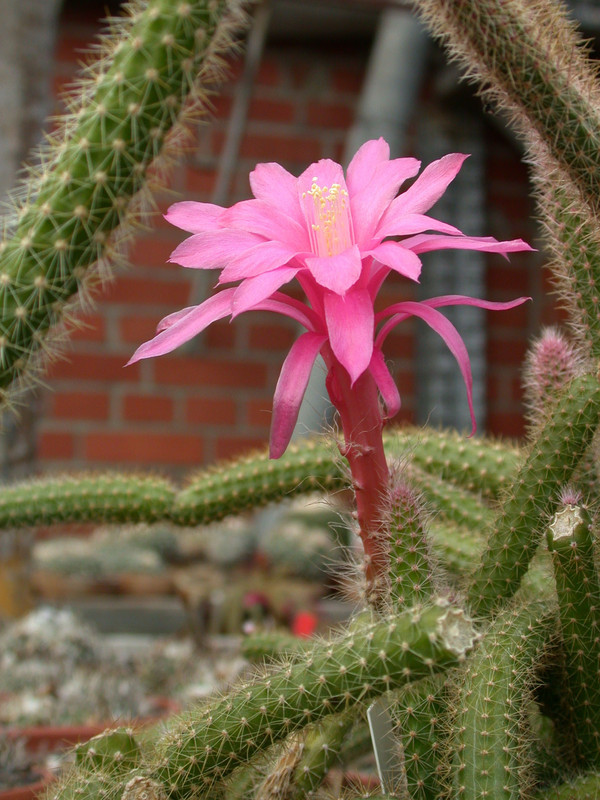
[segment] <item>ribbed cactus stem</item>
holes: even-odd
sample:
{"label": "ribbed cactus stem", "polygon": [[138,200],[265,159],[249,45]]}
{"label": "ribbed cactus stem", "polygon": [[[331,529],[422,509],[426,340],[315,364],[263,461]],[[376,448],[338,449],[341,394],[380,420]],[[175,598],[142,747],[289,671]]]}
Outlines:
{"label": "ribbed cactus stem", "polygon": [[596,359],[600,358],[600,310],[598,306],[598,294],[600,283],[600,236],[596,216],[589,213],[577,192],[568,186],[554,173],[555,180],[551,179],[552,171],[547,168],[540,170],[540,187],[539,198],[550,252],[553,257],[550,264],[556,289],[562,303],[569,313],[569,324],[584,354]]}
{"label": "ribbed cactus stem", "polygon": [[385,540],[380,544],[388,549],[389,567],[389,600],[393,607],[400,610],[421,603],[427,602],[436,590],[433,576],[432,555],[430,551],[427,514],[420,497],[414,489],[399,477],[395,479],[387,500],[383,520]]}
{"label": "ribbed cactus stem", "polygon": [[534,667],[540,663],[554,627],[554,620],[541,605],[532,604],[529,608],[512,610],[500,614],[487,632],[484,640],[469,663],[459,689],[458,710],[454,724],[454,735],[452,746],[455,754],[453,783],[455,795],[463,800],[472,800],[484,798],[521,800],[527,794],[533,774],[532,764],[527,759],[528,734],[523,728],[525,721],[524,709],[528,700],[528,694],[535,683]]}
{"label": "ribbed cactus stem", "polygon": [[437,800],[444,796],[449,772],[448,721],[449,704],[443,682],[435,680],[423,681],[403,691],[394,707],[394,718],[398,725],[397,734],[404,753],[404,765],[408,794],[411,800]]}
{"label": "ribbed cactus stem", "polygon": [[399,433],[392,430],[384,439],[389,456],[397,455],[402,460],[408,459],[409,465],[418,467],[420,471],[434,475],[448,483],[488,498],[496,498],[510,482],[521,456],[519,448],[507,441],[478,436],[469,438],[455,431],[425,427],[421,429],[401,429]]}
{"label": "ribbed cactus stem", "polygon": [[318,726],[310,730],[305,738],[303,752],[294,769],[291,788],[290,797],[300,800],[311,796],[321,784],[330,769],[340,765],[340,757],[344,742],[349,732],[356,722],[357,712],[351,708],[341,713],[327,718]]}
{"label": "ribbed cactus stem", "polygon": [[242,684],[223,698],[208,703],[204,708],[193,710],[169,724],[168,732],[157,742],[152,778],[168,786],[171,797],[187,798],[192,790],[199,796],[205,796],[213,790],[215,784],[266,747],[308,724],[379,695],[408,681],[431,675],[460,662],[476,640],[473,627],[462,611],[441,600],[434,605],[416,610],[354,630],[341,639],[317,644],[301,659],[272,670],[250,683]]}
{"label": "ribbed cactus stem", "polygon": [[600,765],[600,584],[594,558],[594,543],[589,512],[580,505],[567,504],[562,506],[555,514],[548,530],[548,545],[553,555],[556,590],[558,599],[565,661],[565,679],[568,692],[568,701],[573,729],[575,759],[582,766],[599,769]]}
{"label": "ribbed cactus stem", "polygon": [[[213,85],[222,68],[216,38],[218,27],[233,5],[223,0],[141,0],[127,5],[128,16],[113,21],[112,33],[104,39],[97,58],[86,68],[86,76],[68,100],[69,109],[40,153],[39,162],[21,190],[12,221],[8,221],[0,251],[0,388],[4,393],[13,380],[29,371],[32,355],[45,352],[48,331],[63,320],[68,302],[79,292],[91,269],[106,264],[115,253],[115,233],[140,210],[141,191],[158,178],[157,159],[170,148],[169,134],[189,108],[188,101],[197,100],[196,109],[207,106],[207,85]],[[220,47],[231,43],[231,29],[221,28]]]}
{"label": "ribbed cactus stem", "polygon": [[532,444],[528,457],[520,469],[502,505],[479,566],[472,578],[468,591],[469,602],[476,615],[493,615],[517,590],[541,539],[544,521],[557,507],[557,496],[561,486],[568,482],[590,443],[598,426],[600,411],[600,386],[595,376],[584,376],[574,379],[556,402],[552,414],[537,441]]}
{"label": "ribbed cactus stem", "polygon": [[551,786],[537,792],[532,796],[532,800],[598,800],[600,797],[600,775],[591,773],[593,774],[583,774],[569,782],[558,785]]}
{"label": "ribbed cactus stem", "polygon": [[578,189],[581,196],[598,211],[599,206],[597,187],[600,181],[600,97],[595,70],[580,43],[564,6],[554,0],[535,0],[525,3],[520,0],[412,0],[434,33],[446,43],[452,55],[460,61],[469,77],[477,81],[488,98],[508,111],[531,146],[541,140],[545,149]]}

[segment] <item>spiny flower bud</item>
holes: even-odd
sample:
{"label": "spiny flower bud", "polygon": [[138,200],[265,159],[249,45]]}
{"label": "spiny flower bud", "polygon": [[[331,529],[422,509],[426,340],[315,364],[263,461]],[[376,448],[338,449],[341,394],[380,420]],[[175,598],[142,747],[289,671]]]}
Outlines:
{"label": "spiny flower bud", "polygon": [[540,419],[547,416],[547,410],[555,397],[581,370],[580,359],[575,349],[558,328],[552,327],[544,330],[539,338],[532,345],[526,359],[523,381],[528,409],[528,414],[531,424],[539,423]]}

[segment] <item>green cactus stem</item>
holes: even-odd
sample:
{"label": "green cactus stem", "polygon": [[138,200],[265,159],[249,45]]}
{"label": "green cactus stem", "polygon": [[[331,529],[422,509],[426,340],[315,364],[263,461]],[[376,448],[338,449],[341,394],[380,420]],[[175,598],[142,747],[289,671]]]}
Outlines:
{"label": "green cactus stem", "polygon": [[317,440],[311,440],[298,445],[291,445],[282,457],[276,460],[269,460],[266,453],[254,453],[231,464],[221,464],[192,476],[187,487],[182,490],[177,497],[173,512],[173,519],[180,524],[202,524],[223,518],[227,515],[262,506],[270,502],[283,499],[292,494],[345,488],[346,483],[329,448]]}
{"label": "green cactus stem", "polygon": [[474,643],[475,635],[471,624],[462,611],[441,600],[434,605],[354,630],[341,639],[317,644],[302,659],[272,670],[253,681],[239,686],[224,697],[169,723],[167,732],[157,743],[153,778],[169,787],[170,796],[180,798],[188,797],[192,789],[200,796],[210,793],[216,781],[221,780],[264,748],[311,723],[356,704],[360,704],[409,680],[416,680],[457,664]]}
{"label": "green cactus stem", "polygon": [[257,663],[279,659],[283,656],[288,657],[292,654],[302,654],[312,647],[312,641],[295,636],[284,630],[279,631],[257,631],[242,639],[241,646],[241,655],[250,662]]}
{"label": "green cactus stem", "polygon": [[392,456],[397,454],[400,459],[407,458],[410,464],[451,484],[488,499],[497,498],[510,482],[518,465],[521,455],[519,448],[509,442],[479,436],[469,438],[455,431],[425,428],[419,429],[402,429],[397,432],[392,430],[385,438],[387,452]]}
{"label": "green cactus stem", "polygon": [[356,723],[357,710],[351,708],[339,714],[333,715],[322,721],[320,725],[308,731],[303,743],[303,751],[293,771],[290,796],[299,800],[303,798],[312,796],[322,783],[329,770],[340,765],[340,757],[344,743],[350,731]]}
{"label": "green cactus stem", "polygon": [[583,774],[569,782],[554,786],[549,787],[537,792],[532,796],[532,800],[598,800],[600,797],[600,775],[591,773],[592,774]]}
{"label": "green cactus stem", "polygon": [[489,506],[484,503],[479,495],[466,490],[434,475],[410,465],[407,469],[407,475],[416,488],[420,490],[430,506],[447,522],[451,522],[476,531],[484,529],[492,524],[494,515]]}
{"label": "green cactus stem", "polygon": [[527,733],[523,728],[529,691],[535,683],[534,669],[542,659],[546,645],[555,628],[554,617],[540,604],[531,604],[526,610],[516,609],[501,613],[487,632],[475,655],[469,662],[459,689],[452,747],[455,753],[453,782],[456,796],[466,800],[485,798],[521,800],[527,793],[533,773],[533,766],[527,758]]}
{"label": "green cactus stem", "polygon": [[413,488],[403,482],[401,476],[396,478],[387,498],[382,527],[387,539],[380,544],[388,550],[389,568],[388,576],[389,584],[389,600],[393,608],[400,610],[429,601],[435,590],[426,511],[420,498]]}
{"label": "green cactus stem", "polygon": [[443,681],[432,679],[409,687],[401,693],[397,703],[392,706],[394,718],[398,726],[397,734],[404,753],[404,765],[408,794],[411,800],[438,800],[446,794],[449,769],[449,751],[447,737],[448,696]]}
{"label": "green cactus stem", "polygon": [[95,522],[118,523],[151,522],[167,519],[171,513],[175,497],[175,487],[167,480],[159,477],[113,473],[101,474],[84,474],[77,476],[49,477],[3,488],[0,494],[0,527],[4,528],[59,524],[66,522]]}
{"label": "green cactus stem", "polygon": [[232,4],[221,0],[150,0],[127,4],[127,15],[112,21],[112,30],[102,41],[97,57],[87,66],[84,76],[68,98],[68,112],[58,122],[18,195],[12,219],[7,220],[0,249],[0,388],[4,396],[13,380],[31,372],[34,355],[48,355],[48,332],[64,320],[74,296],[80,291],[89,274],[102,265],[103,272],[118,252],[117,232],[120,239],[140,214],[145,189],[159,178],[162,157],[174,152],[176,140],[171,131],[193,111],[208,110],[208,88],[223,71],[219,56],[232,42]]}
{"label": "green cactus stem", "polygon": [[77,745],[75,751],[77,764],[88,770],[99,771],[112,774],[127,773],[141,765],[142,752],[140,746],[131,729],[123,728],[119,729],[108,730],[84,743]]}
{"label": "green cactus stem", "polygon": [[519,0],[460,0],[454,3],[443,0],[412,0],[434,34],[444,41],[453,56],[461,62],[469,78],[478,82],[486,99],[508,111],[530,145],[541,141],[550,156],[578,189],[580,195],[598,211],[598,185],[600,181],[600,96],[594,68],[577,38],[574,25],[568,18],[565,6],[553,0],[533,0],[525,4]]}
{"label": "green cactus stem", "polygon": [[[170,521],[178,525],[205,524],[296,495],[320,490],[333,492],[347,487],[347,479],[337,457],[330,446],[315,438],[290,446],[279,460],[270,460],[266,451],[255,452],[231,462],[221,463],[193,474],[179,492],[166,480],[152,476],[116,473],[51,476],[3,487],[0,497],[0,527],[16,528],[93,520],[107,522]],[[483,528],[491,516],[489,509],[478,497],[480,490],[476,486],[474,494],[437,478],[433,472],[410,466],[410,481],[444,517],[475,529]],[[462,445],[442,436],[440,442],[440,459],[426,458],[428,470],[461,471]],[[418,446],[412,429],[401,429],[386,436],[386,444],[396,452],[400,442],[410,448]],[[514,460],[513,449],[497,455],[502,464],[502,476]],[[480,481],[493,474],[483,466]],[[427,453],[436,452],[433,440],[427,444]],[[497,476],[492,482],[499,486]]]}
{"label": "green cactus stem", "polygon": [[594,558],[594,544],[589,513],[580,505],[566,504],[557,511],[548,529],[548,544],[553,557],[565,661],[565,681],[568,693],[567,703],[570,710],[572,726],[571,737],[573,742],[575,758],[579,766],[598,769],[600,765],[600,685],[599,680],[600,648],[600,586]]}
{"label": "green cactus stem", "polygon": [[501,507],[480,564],[472,578],[467,592],[470,606],[476,615],[489,616],[496,612],[504,602],[516,592],[541,539],[544,523],[557,507],[559,489],[569,480],[591,441],[598,425],[600,410],[600,387],[595,376],[583,376],[573,380],[557,401],[552,414],[538,440],[533,443],[529,455],[519,471]]}

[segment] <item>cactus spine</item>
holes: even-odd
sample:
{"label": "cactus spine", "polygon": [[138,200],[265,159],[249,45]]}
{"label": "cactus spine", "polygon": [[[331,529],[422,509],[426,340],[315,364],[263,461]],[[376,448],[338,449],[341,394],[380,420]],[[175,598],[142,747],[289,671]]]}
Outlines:
{"label": "cactus spine", "polygon": [[474,643],[475,636],[472,625],[460,610],[441,600],[436,604],[419,610],[415,609],[349,633],[340,640],[316,645],[303,659],[281,667],[211,703],[199,711],[192,711],[169,726],[169,730],[156,744],[154,779],[167,786],[172,797],[187,797],[193,789],[201,797],[211,792],[216,781],[223,779],[257,752],[306,725],[355,704],[360,704],[393,688],[458,664]]}
{"label": "cactus spine", "polygon": [[540,540],[542,526],[557,504],[556,496],[561,486],[568,481],[591,441],[596,429],[600,412],[600,387],[595,376],[584,376],[571,382],[553,409],[553,413],[538,440],[533,444],[528,458],[518,472],[513,486],[508,493],[491,534],[479,568],[473,577],[469,590],[469,602],[477,615],[491,615],[509,598],[514,594],[527,570]]}
{"label": "cactus spine", "polygon": [[454,723],[455,739],[451,744],[456,755],[454,767],[454,784],[456,795],[465,799],[486,797],[495,798],[521,798],[527,789],[527,780],[531,777],[532,765],[527,759],[523,726],[525,722],[526,692],[535,682],[533,667],[541,661],[545,646],[554,628],[553,617],[545,612],[543,607],[534,605],[528,609],[505,612],[497,617],[474,658],[470,662],[459,689],[457,718]]}
{"label": "cactus spine", "polygon": [[45,354],[49,331],[64,319],[69,303],[80,292],[91,270],[105,267],[117,252],[117,231],[124,232],[123,224],[140,216],[144,188],[159,176],[160,158],[169,152],[170,132],[190,109],[189,101],[196,100],[196,110],[207,103],[207,86],[214,83],[220,70],[218,52],[231,41],[230,3],[205,0],[150,0],[127,5],[128,15],[113,21],[113,31],[104,39],[100,55],[87,68],[86,75],[68,99],[68,112],[39,154],[39,164],[31,169],[28,181],[22,186],[15,209],[15,221],[7,224],[0,250],[0,388],[4,396],[11,383],[31,372],[33,356]]}
{"label": "cactus spine", "polygon": [[583,766],[599,768],[600,762],[600,691],[599,676],[600,654],[600,586],[594,556],[594,546],[589,513],[581,506],[566,504],[557,511],[548,529],[548,543],[553,555],[556,588],[558,599],[566,669],[565,673],[576,761]]}

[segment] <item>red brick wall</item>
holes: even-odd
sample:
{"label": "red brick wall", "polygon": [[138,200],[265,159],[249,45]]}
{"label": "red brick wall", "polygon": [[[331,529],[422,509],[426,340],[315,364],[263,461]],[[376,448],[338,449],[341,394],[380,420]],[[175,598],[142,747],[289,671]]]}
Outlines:
{"label": "red brick wall", "polygon": [[[137,240],[131,252],[132,268],[118,274],[112,285],[99,296],[96,309],[85,317],[86,326],[75,332],[68,358],[56,362],[48,373],[44,415],[39,426],[39,465],[44,469],[87,466],[147,466],[178,472],[265,443],[268,434],[272,393],[284,355],[295,336],[293,325],[272,315],[248,314],[232,323],[216,323],[188,347],[168,356],[123,368],[135,348],[153,334],[158,319],[191,302],[192,272],[166,262],[170,252],[184,236],[157,216],[149,233]],[[269,45],[259,72],[230,201],[248,196],[248,172],[258,160],[276,160],[297,174],[311,161],[322,157],[341,158],[347,130],[352,123],[368,55],[369,42],[358,46],[332,43],[327,46]],[[489,316],[489,429],[496,433],[522,433],[519,369],[525,347],[523,333],[536,332],[541,319],[548,319],[547,303]],[[490,129],[489,197],[495,236],[533,238],[525,174],[507,141]],[[215,99],[215,123],[199,129],[198,148],[173,172],[171,196],[160,198],[160,210],[181,197],[210,201],[239,66],[237,62],[221,96]],[[540,274],[529,259],[515,256],[508,265],[498,257],[489,263],[489,296],[500,300],[525,293],[544,297]],[[414,402],[413,349],[410,323],[404,323],[388,341],[387,355],[393,358],[403,397],[402,418],[411,420]],[[57,84],[72,72],[76,49],[91,39],[95,25],[88,8],[87,17],[73,11],[63,18],[57,52]],[[408,289],[398,284],[388,287],[396,299]]]}

